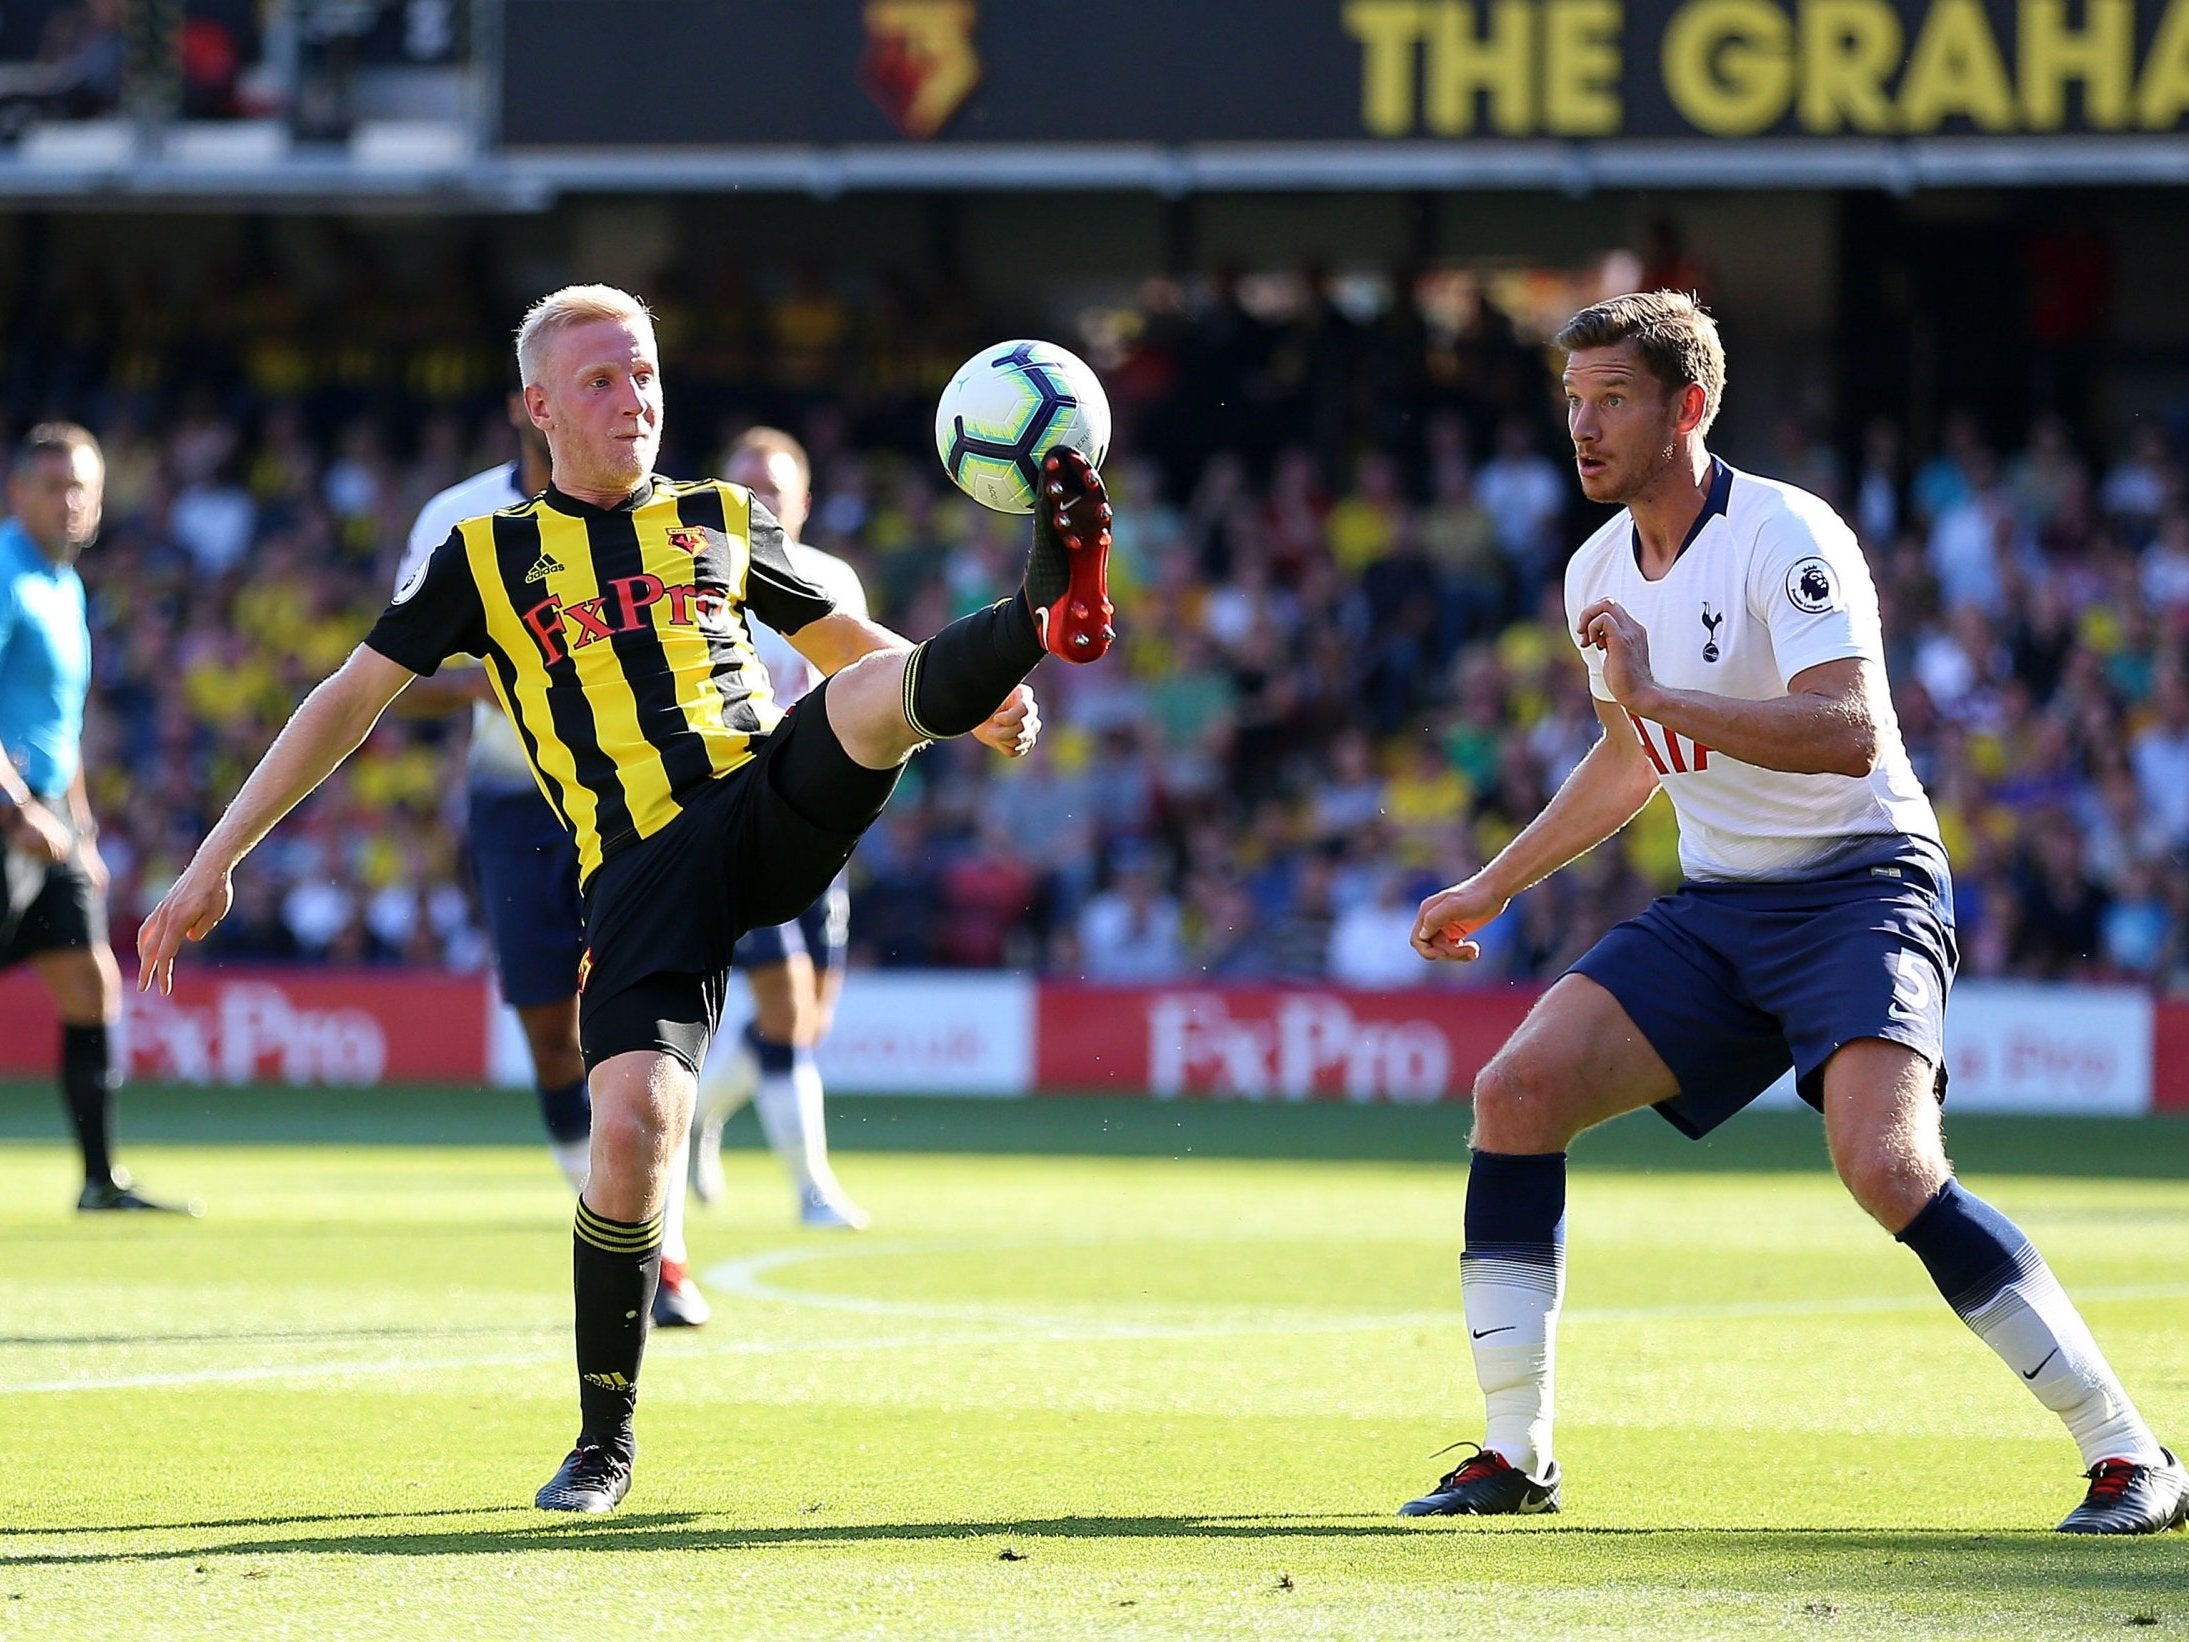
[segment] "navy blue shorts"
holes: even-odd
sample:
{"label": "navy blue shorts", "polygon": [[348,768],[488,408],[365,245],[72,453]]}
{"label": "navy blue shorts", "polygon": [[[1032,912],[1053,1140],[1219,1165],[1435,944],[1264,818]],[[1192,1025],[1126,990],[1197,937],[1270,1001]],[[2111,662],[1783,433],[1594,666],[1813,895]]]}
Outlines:
{"label": "navy blue shorts", "polygon": [[577,994],[579,964],[585,945],[575,842],[538,790],[474,787],[469,792],[468,842],[473,868],[505,998],[515,1007],[528,1008],[568,999]]}
{"label": "navy blue shorts", "polygon": [[1748,1104],[1792,1066],[1802,1098],[1822,1109],[1822,1068],[1840,1046],[1873,1037],[1903,1044],[1934,1061],[1944,1084],[1943,1030],[1946,996],[1957,967],[1950,876],[1936,846],[1899,836],[1861,842],[1803,881],[1758,883],[1687,882],[1608,934],[1571,969],[1607,988],[1673,1073],[1681,1091],[1656,1109],[1681,1132],[1698,1139]]}
{"label": "navy blue shorts", "polygon": [[808,955],[817,974],[826,974],[840,964],[848,943],[849,895],[844,880],[839,876],[813,905],[792,922],[755,928],[739,938],[733,949],[733,966],[748,971],[784,962],[800,951]]}

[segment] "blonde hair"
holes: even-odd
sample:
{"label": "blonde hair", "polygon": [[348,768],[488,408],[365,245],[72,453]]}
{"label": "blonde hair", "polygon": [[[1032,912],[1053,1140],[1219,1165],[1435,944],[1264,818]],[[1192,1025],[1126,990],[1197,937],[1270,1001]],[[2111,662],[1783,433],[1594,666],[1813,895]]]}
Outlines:
{"label": "blonde hair", "polygon": [[1725,355],[1715,319],[1690,294],[1668,290],[1623,295],[1593,305],[1575,314],[1553,340],[1555,346],[1566,352],[1615,346],[1632,339],[1646,369],[1674,395],[1691,383],[1702,387],[1706,401],[1697,434],[1706,436],[1720,407],[1726,381]]}
{"label": "blonde hair", "polygon": [[736,439],[726,454],[725,466],[746,454],[755,454],[764,459],[778,454],[790,456],[799,471],[801,485],[810,491],[812,479],[811,463],[805,448],[794,436],[778,428],[761,425],[749,428]]}
{"label": "blonde hair", "polygon": [[604,284],[582,284],[563,287],[540,298],[528,309],[516,333],[515,349],[522,386],[537,383],[543,348],[554,334],[578,324],[604,320],[634,322],[653,329],[653,317],[643,301],[620,289]]}

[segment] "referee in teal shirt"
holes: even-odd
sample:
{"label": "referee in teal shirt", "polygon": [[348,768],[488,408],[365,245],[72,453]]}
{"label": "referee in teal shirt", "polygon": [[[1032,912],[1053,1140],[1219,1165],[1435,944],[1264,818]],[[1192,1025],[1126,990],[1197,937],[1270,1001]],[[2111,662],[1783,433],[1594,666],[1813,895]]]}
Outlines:
{"label": "referee in teal shirt", "polygon": [[137,1192],[110,1156],[114,1072],[111,1034],[120,1010],[120,979],[107,934],[106,878],[81,769],[80,742],[90,675],[90,641],[83,584],[73,564],[100,528],[104,459],[90,432],[69,423],[33,427],[20,444],[8,477],[9,518],[0,523],[0,837],[5,843],[4,878],[0,878],[0,969],[29,961],[51,994],[61,1021],[60,1082],[82,1155],[85,1181],[77,1206],[82,1211],[171,1210]]}

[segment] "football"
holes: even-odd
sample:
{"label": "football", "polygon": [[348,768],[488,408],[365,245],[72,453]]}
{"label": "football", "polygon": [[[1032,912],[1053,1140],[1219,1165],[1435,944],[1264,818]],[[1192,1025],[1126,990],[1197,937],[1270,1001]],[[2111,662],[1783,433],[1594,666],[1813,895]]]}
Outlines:
{"label": "football", "polygon": [[1035,509],[1041,458],[1059,445],[1071,445],[1099,467],[1107,453],[1112,430],[1111,411],[1099,379],[1085,362],[1060,346],[1037,340],[1015,340],[983,348],[957,370],[938,401],[935,425],[937,452],[952,481],[982,505],[1004,513],[1029,514]]}

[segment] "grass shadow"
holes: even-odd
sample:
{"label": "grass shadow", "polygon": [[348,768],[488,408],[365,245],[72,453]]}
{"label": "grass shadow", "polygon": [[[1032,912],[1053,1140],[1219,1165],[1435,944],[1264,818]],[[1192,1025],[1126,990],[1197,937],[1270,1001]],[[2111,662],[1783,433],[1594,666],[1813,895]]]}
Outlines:
{"label": "grass shadow", "polygon": [[[2018,1592],[2138,1599],[2181,1589],[2174,1547],[2025,1533],[1916,1530],[1595,1526],[1549,1522],[1408,1522],[1382,1515],[1244,1515],[1104,1516],[761,1526],[723,1524],[696,1513],[639,1512],[598,1519],[535,1517],[525,1525],[248,1538],[182,1546],[0,1555],[0,1568],[94,1567],[130,1562],[325,1554],[414,1558],[547,1552],[746,1553],[805,1547],[875,1547],[945,1540],[1004,1540],[1027,1557],[1038,1556],[1043,1541],[1267,1542],[1276,1549],[1316,1540],[1421,1544],[1440,1539],[1457,1554],[1450,1578],[1496,1579],[1496,1564],[1514,1555],[1508,1536],[1525,1535],[1535,1560],[1604,1561],[1599,1577],[1646,1584],[1677,1576],[1724,1588],[1778,1594],[1791,1576],[1821,1588],[1875,1588],[1883,1577],[1947,1594],[2013,1596]],[[370,1517],[316,1516],[89,1530],[144,1533],[299,1523],[341,1524],[407,1515],[383,1512]],[[474,1513],[442,1511],[406,1514],[413,1519]],[[1653,1562],[1638,1566],[1633,1557],[1646,1550]]]}

